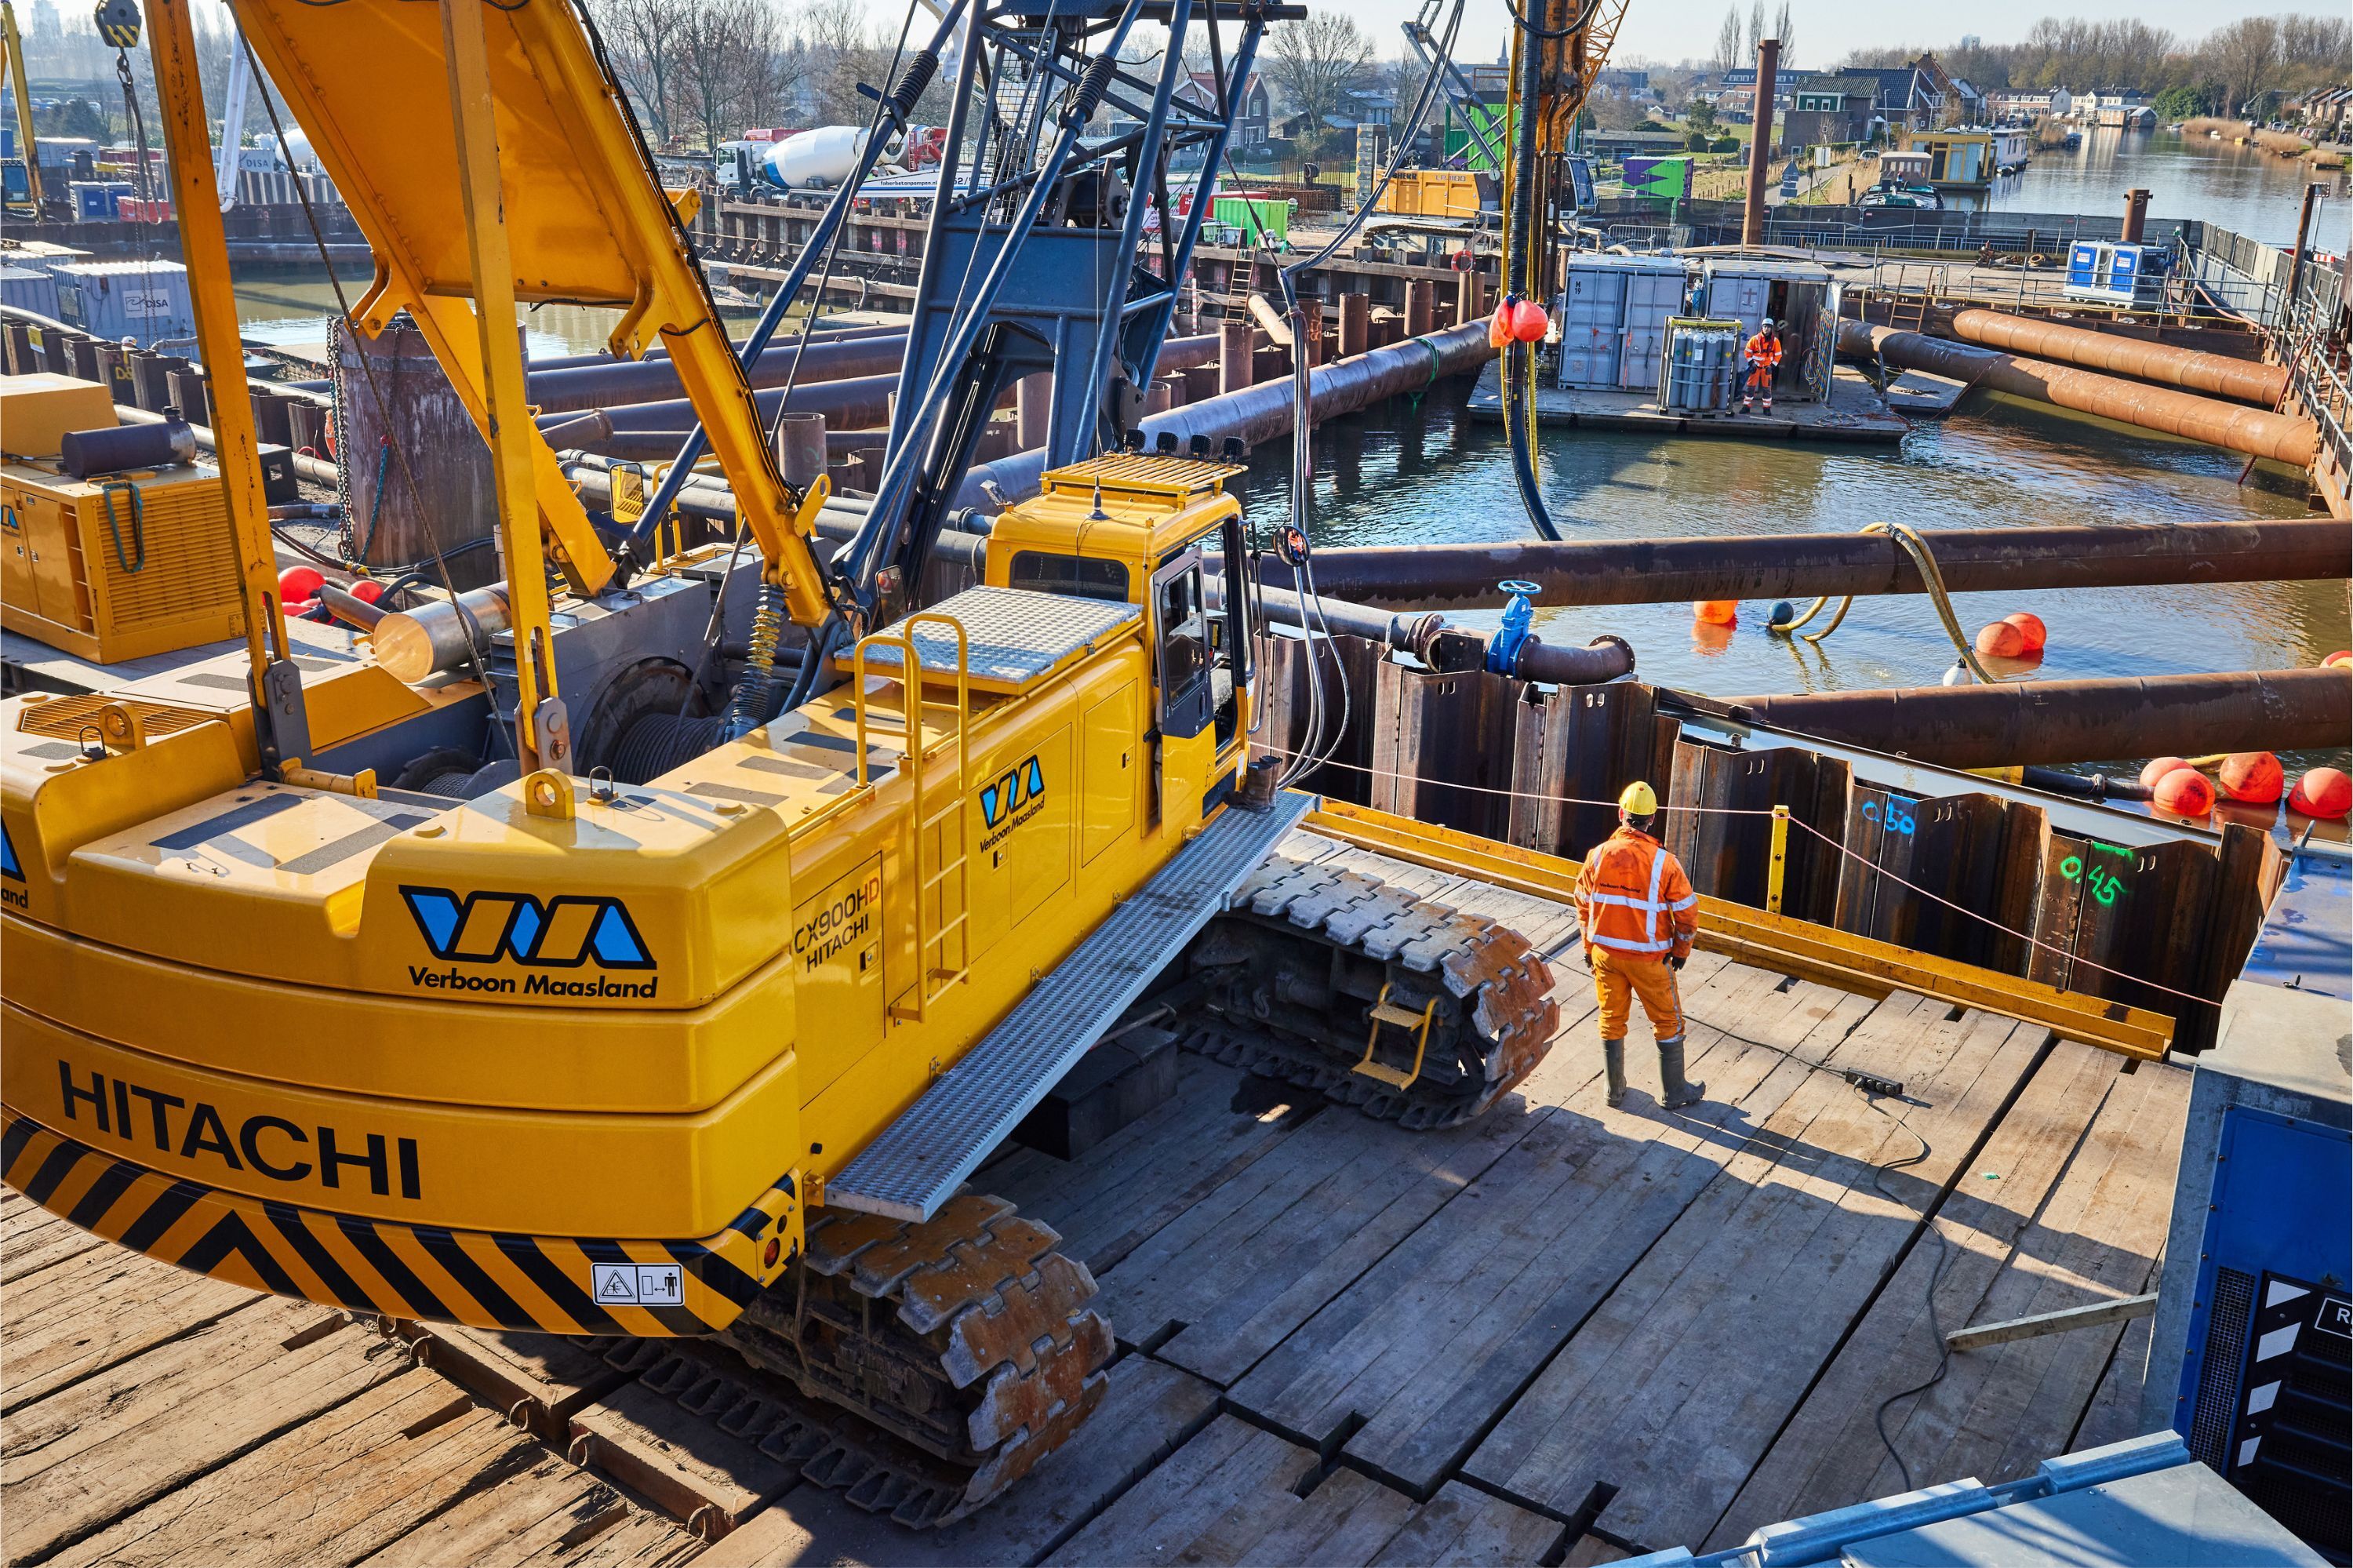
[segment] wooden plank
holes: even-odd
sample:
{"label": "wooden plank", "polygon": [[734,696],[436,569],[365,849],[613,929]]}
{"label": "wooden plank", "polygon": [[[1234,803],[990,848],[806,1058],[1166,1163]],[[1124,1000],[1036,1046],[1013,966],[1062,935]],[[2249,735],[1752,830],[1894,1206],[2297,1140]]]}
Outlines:
{"label": "wooden plank", "polygon": [[565,1336],[487,1330],[446,1324],[422,1325],[404,1320],[395,1323],[394,1333],[409,1345],[416,1360],[469,1391],[515,1425],[545,1440],[561,1444],[567,1436],[570,1415],[628,1381],[631,1374],[603,1360],[587,1342]]}
{"label": "wooden plank", "polygon": [[[236,1563],[239,1568],[323,1568],[363,1561],[474,1491],[529,1462],[536,1446],[430,1372],[412,1370],[357,1393],[205,1476],[165,1494],[52,1560],[59,1568],[173,1568],[177,1564]],[[273,1381],[266,1372],[251,1378],[259,1384]]]}
{"label": "wooden plank", "polygon": [[2064,1308],[2000,1322],[1976,1325],[1946,1335],[1947,1347],[1957,1353],[2077,1329],[2102,1327],[2154,1315],[2158,1298],[2153,1292],[2135,1296]]}
{"label": "wooden plank", "polygon": [[194,1479],[406,1369],[402,1349],[353,1329],[341,1316],[311,1304],[269,1298],[110,1368],[16,1413],[0,1437],[0,1509],[10,1520],[8,1551],[18,1557],[43,1557],[90,1536]]}
{"label": "wooden plank", "polygon": [[526,1467],[502,1475],[362,1560],[363,1568],[438,1568],[463,1563],[469,1568],[520,1568],[526,1563],[552,1560],[568,1566],[639,1562],[681,1563],[700,1552],[703,1545],[677,1524],[629,1503],[613,1486],[548,1452],[531,1458],[528,1447],[515,1451]]}
{"label": "wooden plank", "polygon": [[1314,1452],[1228,1415],[1219,1418],[1046,1561],[1050,1563],[1177,1563],[1209,1564],[1313,1563],[1321,1564],[1531,1563],[1546,1552],[1561,1534],[1559,1523],[1498,1499],[1450,1486],[1426,1504],[1350,1469],[1324,1467]]}
{"label": "wooden plank", "polygon": [[0,1218],[0,1284],[13,1284],[65,1259],[106,1245],[100,1237],[28,1202]]}
{"label": "wooden plank", "polygon": [[916,1532],[849,1505],[839,1492],[807,1483],[793,1489],[708,1552],[701,1568],[783,1568],[797,1563],[839,1568],[888,1564],[892,1568],[959,1568],[973,1564],[1028,1564],[1058,1549],[1208,1424],[1216,1413],[1217,1391],[1200,1380],[1147,1357],[1129,1354],[1113,1365],[1105,1404],[1078,1438],[1050,1456],[1003,1500],[942,1529]]}
{"label": "wooden plank", "polygon": [[[1725,1512],[1705,1531],[1706,1550],[1736,1545],[1757,1527],[1906,1489],[1904,1475],[1879,1441],[1873,1417],[1882,1402],[1935,1374],[1940,1324],[2016,1314],[2023,1283],[2081,1261],[2106,1278],[2147,1277],[2149,1255],[2077,1242],[2073,1233],[2119,1171],[2151,1163],[2171,1172],[2188,1073],[2147,1065],[2123,1075],[2083,1047],[2062,1042],[1977,1159],[1937,1217],[1947,1256],[1928,1243],[1916,1246]],[[1891,1407],[1885,1423],[1919,1486],[1974,1474],[1991,1483],[2028,1472],[2042,1458],[2070,1450],[2090,1393],[2046,1383],[2041,1369],[2057,1361],[2103,1370],[2117,1331],[2112,1327],[1953,1357],[1945,1382],[1928,1394]],[[1994,1473],[2012,1436],[2025,1439],[2009,1471]],[[1935,1277],[1937,1325],[1931,1325],[1926,1292]],[[2161,1235],[2167,1205],[2158,1200],[2151,1228]],[[2070,1280],[2078,1298],[2096,1292]]]}
{"label": "wooden plank", "polygon": [[[1641,1259],[1482,1442],[1466,1467],[1484,1482],[1572,1513],[1606,1484],[1618,1489],[1596,1523],[1615,1537],[1664,1546],[1712,1522],[1721,1499],[1693,1525],[1679,1513],[1712,1489],[1729,1499],[1915,1230],[1920,1215],[2040,1054],[2047,1033],[1975,1013],[1948,1022],[1941,1005],[1899,994],[1881,1003],[1827,1061],[1905,1080],[1910,1100],[1873,1106],[1831,1073],[1809,1073]],[[1931,1151],[1897,1175],[1883,1175],[1881,1163],[1914,1155],[1922,1139]]]}
{"label": "wooden plank", "polygon": [[797,1470],[748,1441],[722,1429],[714,1420],[634,1382],[572,1414],[568,1457],[642,1495],[707,1541],[721,1539],[798,1480]]}
{"label": "wooden plank", "polygon": [[[2153,1319],[2146,1317],[2130,1321],[2120,1338],[2073,1438],[2064,1446],[2067,1453],[2105,1446],[2142,1434],[2141,1404],[2148,1367]],[[2161,1258],[2150,1276],[2150,1288],[2158,1288],[2163,1271]]]}
{"label": "wooden plank", "polygon": [[[1781,1036],[1796,1045],[1811,1031],[1839,1040],[1865,1004],[1799,987],[1784,992],[1778,977],[1730,966],[1692,997],[1694,1072],[1709,1082],[1709,1099],[1681,1113],[1661,1113],[1650,1094],[1633,1094],[1620,1111],[1607,1108],[1598,1075],[1585,1078],[1560,1111],[1544,1120],[1416,1233],[1267,1356],[1233,1388],[1234,1401],[1273,1425],[1321,1441],[1359,1414],[1366,1422],[1345,1443],[1350,1457],[1418,1492],[1435,1492],[1470,1446],[1609,1290],[1807,1074],[1786,1056],[1773,1032],[1805,1011],[1808,1031]],[[1556,1050],[1598,1066],[1598,1036],[1587,1021]],[[1740,1019],[1758,1045],[1730,1041],[1698,1020],[1719,1015]]]}
{"label": "wooden plank", "polygon": [[0,1297],[6,1317],[6,1355],[0,1358],[0,1413],[10,1412],[261,1299],[246,1287],[158,1262],[127,1248],[103,1244],[64,1258],[35,1276],[12,1283]]}

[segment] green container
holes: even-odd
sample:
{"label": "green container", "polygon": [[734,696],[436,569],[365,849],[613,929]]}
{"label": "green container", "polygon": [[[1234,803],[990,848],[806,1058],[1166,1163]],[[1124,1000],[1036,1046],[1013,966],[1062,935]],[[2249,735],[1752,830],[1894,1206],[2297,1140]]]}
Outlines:
{"label": "green container", "polygon": [[1219,224],[1240,230],[1244,244],[1256,244],[1266,238],[1287,240],[1288,228],[1294,204],[1287,198],[1250,197],[1220,194],[1214,199],[1213,218]]}

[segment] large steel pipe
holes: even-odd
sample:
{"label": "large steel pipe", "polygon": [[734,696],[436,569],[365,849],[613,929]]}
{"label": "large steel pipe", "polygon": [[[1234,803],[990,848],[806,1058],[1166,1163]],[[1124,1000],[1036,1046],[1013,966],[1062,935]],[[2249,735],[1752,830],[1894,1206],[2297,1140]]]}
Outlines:
{"label": "large steel pipe", "polygon": [[[1419,391],[1443,377],[1472,373],[1494,355],[1483,320],[1317,366],[1310,372],[1310,415],[1316,423],[1362,409],[1390,397]],[[1150,445],[1167,433],[1186,451],[1196,436],[1205,438],[1215,451],[1228,437],[1238,437],[1248,446],[1291,433],[1293,385],[1287,377],[1206,399],[1146,418],[1141,427]],[[1010,501],[1035,493],[1046,454],[1033,449],[972,469],[955,504],[980,505],[991,503],[985,483]]]}
{"label": "large steel pipe", "polygon": [[2317,448],[2316,428],[2312,420],[2222,403],[2210,398],[1907,332],[1852,322],[1841,324],[1838,350],[1857,359],[1875,356],[1890,366],[1915,369],[2295,466],[2308,467]]}
{"label": "large steel pipe", "polygon": [[2286,366],[2253,362],[1979,308],[1957,311],[1950,324],[1957,337],[1989,347],[2121,375],[2275,409],[2289,382]]}
{"label": "large steel pipe", "polygon": [[[667,357],[533,371],[527,378],[529,400],[544,414],[610,408],[681,397],[685,392],[676,366]],[[788,378],[802,386],[893,374],[906,356],[906,336],[899,335],[813,342],[805,346],[797,340],[771,346],[747,370],[747,379],[755,390],[782,387]]]}
{"label": "large steel pipe", "polygon": [[[848,428],[888,425],[892,396],[897,390],[899,376],[892,373],[792,387],[788,405],[792,410],[822,413],[830,426]],[[700,416],[690,399],[680,398],[620,405],[606,408],[617,433],[672,432],[681,439],[699,423]],[[754,393],[763,422],[772,420],[779,406],[786,403],[786,392],[781,387]],[[575,420],[577,413],[542,414],[537,421],[543,430]]]}
{"label": "large steel pipe", "polygon": [[1736,717],[1938,766],[1962,768],[2095,762],[2124,758],[2265,749],[2278,751],[2337,748],[2353,742],[2353,670],[2336,668],[1873,690],[1726,699]]}
{"label": "large steel pipe", "polygon": [[[1820,595],[1919,594],[1926,588],[1909,553],[1886,535],[1844,533],[1551,543],[1543,541],[1326,548],[1315,555],[1318,583],[1333,595],[1372,605],[1472,607],[1505,603],[1499,581],[1525,578],[1541,586],[1540,603],[1561,606],[1665,602],[1705,599],[1798,599]],[[2295,519],[1923,531],[1947,588],[1954,592],[2011,591],[2197,583],[2343,579],[2353,576],[2353,531],[2334,521]],[[1288,569],[1269,562],[1269,581],[1288,582]]]}
{"label": "large steel pipe", "polygon": [[[1438,613],[1397,613],[1323,597],[1311,607],[1293,590],[1262,586],[1252,598],[1257,615],[1266,622],[1335,636],[1354,636],[1427,660],[1442,632],[1461,640],[1474,662],[1483,668],[1491,640],[1487,633],[1450,626]],[[1582,647],[1551,644],[1531,636],[1521,644],[1512,673],[1523,680],[1560,684],[1601,683],[1631,673],[1636,661],[1632,648],[1621,639],[1605,635]],[[1224,602],[1222,572],[1213,572],[1205,578],[1208,609],[1221,611]]]}

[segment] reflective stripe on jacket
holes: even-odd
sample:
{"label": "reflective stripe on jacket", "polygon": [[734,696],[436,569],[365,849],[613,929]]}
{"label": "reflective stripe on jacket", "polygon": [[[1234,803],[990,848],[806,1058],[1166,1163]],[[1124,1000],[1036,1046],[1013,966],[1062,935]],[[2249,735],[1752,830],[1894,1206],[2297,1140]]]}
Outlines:
{"label": "reflective stripe on jacket", "polygon": [[1777,367],[1782,358],[1782,347],[1778,336],[1771,336],[1760,331],[1747,341],[1744,349],[1745,359],[1752,363],[1760,363]]}
{"label": "reflective stripe on jacket", "polygon": [[1696,896],[1682,864],[1653,837],[1623,825],[1587,857],[1577,885],[1577,905],[1587,940],[1618,953],[1641,958],[1689,953],[1697,930]]}

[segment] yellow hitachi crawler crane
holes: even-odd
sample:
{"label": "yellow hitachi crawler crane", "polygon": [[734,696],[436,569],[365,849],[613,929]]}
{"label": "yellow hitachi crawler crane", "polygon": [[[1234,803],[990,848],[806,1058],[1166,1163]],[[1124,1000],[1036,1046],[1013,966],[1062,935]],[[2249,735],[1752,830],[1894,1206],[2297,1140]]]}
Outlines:
{"label": "yellow hitachi crawler crane", "polygon": [[[1243,539],[1226,462],[1123,449],[1118,376],[1056,403],[1061,461],[995,524],[985,584],[912,609],[944,493],[1007,376],[1055,355],[1147,369],[1174,281],[1124,264],[1023,348],[1018,292],[1085,282],[1071,265],[1010,268],[1025,241],[1137,249],[1138,205],[1072,196],[1079,138],[1141,5],[1070,4],[1032,46],[1076,56],[1054,143],[962,231],[942,217],[931,275],[979,281],[919,316],[891,473],[862,532],[829,561],[816,530],[827,487],[787,488],[687,241],[583,16],[563,0],[244,0],[238,22],[374,244],[377,273],[352,316],[368,333],[405,312],[425,334],[491,445],[504,583],[379,621],[356,659],[297,659],[279,604],[186,0],[151,0],[149,26],[244,598],[245,654],[106,692],[0,703],[0,1163],[8,1182],[79,1225],[163,1259],[261,1289],[396,1317],[646,1340],[697,1340],[866,1425],[863,1504],[935,1523],[995,1495],[1071,1433],[1102,1399],[1111,1340],[1086,1269],[965,1179],[1092,1042],[1154,984],[1172,983],[1282,1070],[1417,1126],[1474,1116],[1536,1065],[1555,1022],[1545,967],[1513,935],[1369,883],[1257,870],[1306,803],[1245,766],[1250,705]],[[738,503],[745,550],[680,544],[658,504],[637,533],[586,514],[529,417],[514,320],[519,301],[613,306],[617,355],[665,344]],[[958,4],[875,112],[903,115],[958,26],[967,99],[983,18]],[[717,623],[747,652],[721,713],[695,679]],[[1204,14],[1245,21],[1234,98],[1273,5],[1221,1]],[[1205,545],[1224,562],[1223,609],[1209,609]],[[1249,910],[1210,924],[1252,874]],[[1003,263],[965,264],[976,234]]]}

